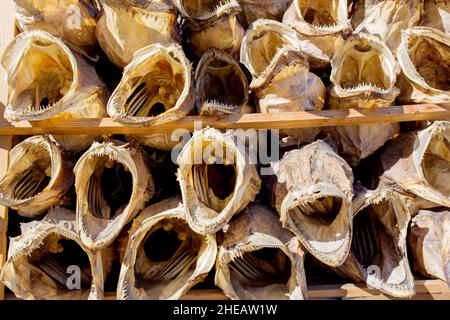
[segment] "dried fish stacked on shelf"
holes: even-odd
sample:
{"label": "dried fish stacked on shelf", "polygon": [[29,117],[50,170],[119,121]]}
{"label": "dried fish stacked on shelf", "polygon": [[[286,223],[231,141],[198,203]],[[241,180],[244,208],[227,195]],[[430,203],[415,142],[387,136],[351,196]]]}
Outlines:
{"label": "dried fish stacked on shelf", "polygon": [[[249,132],[222,132],[213,128],[201,128],[192,135],[184,130],[137,135],[45,135],[26,138],[11,150],[8,173],[0,182],[0,203],[11,208],[10,214],[27,222],[11,239],[8,259],[0,274],[0,280],[20,299],[102,299],[105,291],[117,291],[117,299],[179,299],[195,287],[220,288],[231,299],[306,299],[308,275],[322,268],[395,297],[408,298],[415,294],[414,276],[435,277],[449,282],[450,122],[436,121],[416,132],[392,123],[375,123],[329,128],[284,128],[268,137]],[[330,0],[311,1],[117,0],[51,2],[43,4],[35,0],[15,0],[20,32],[3,55],[9,89],[4,117],[8,120],[46,121],[53,118],[96,118],[108,116],[125,126],[153,128],[188,116],[235,116],[254,112],[269,113],[358,108],[385,108],[397,103],[449,103],[450,7],[447,1],[399,0],[360,1]],[[268,141],[278,143],[270,146],[272,153],[283,156],[268,162],[254,154],[256,148],[268,147]],[[71,269],[78,268],[78,278],[71,277]]]}

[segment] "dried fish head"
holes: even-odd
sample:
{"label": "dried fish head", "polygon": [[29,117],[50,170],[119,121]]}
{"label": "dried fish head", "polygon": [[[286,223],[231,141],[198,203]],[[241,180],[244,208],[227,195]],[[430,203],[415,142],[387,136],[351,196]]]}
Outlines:
{"label": "dried fish head", "polygon": [[[309,70],[309,65],[305,56],[300,51],[294,51],[284,46],[280,51],[279,56],[275,63],[270,65],[263,74],[256,80],[252,82],[251,87],[255,90],[258,100],[259,112],[264,113],[290,112],[301,111],[318,111],[322,109],[325,101],[325,96],[326,92],[325,87],[321,79]],[[283,146],[311,143],[320,132],[320,128],[306,128],[302,129],[285,129],[279,131]]]}
{"label": "dried fish head", "polygon": [[240,10],[239,4],[235,1],[229,1],[216,7],[213,16],[206,20],[186,19],[183,21],[182,28],[183,35],[185,38],[186,44],[193,53],[198,57],[200,57],[211,48],[215,48],[224,51],[236,59],[238,59],[242,40],[244,33],[244,29],[237,20],[237,15]]}
{"label": "dried fish head", "polygon": [[196,84],[195,88],[196,92],[196,104],[197,110],[200,115],[234,114],[247,113],[252,109],[247,105],[249,92],[248,83],[246,76],[236,61],[230,56],[224,52],[216,49],[209,49],[202,57],[198,64],[195,74]]}
{"label": "dried fish head", "polygon": [[93,252],[88,249],[81,243],[75,221],[75,213],[67,209],[57,208],[40,221],[35,221],[22,225],[22,235],[12,238],[10,244],[8,252],[8,259],[0,274],[0,280],[20,299],[49,299],[53,300],[70,299],[76,300],[83,299],[102,299],[104,279],[109,271],[111,266],[113,252],[109,249]]}
{"label": "dried fish head", "polygon": [[285,154],[281,160],[271,164],[274,174],[268,178],[268,187],[270,191],[270,203],[278,211],[283,226],[293,232],[299,239],[305,248],[318,259],[327,265],[334,266],[341,265],[345,260],[350,249],[352,234],[352,209],[351,200],[353,196],[352,190],[353,178],[352,170],[347,163],[334,152],[328,144],[319,140],[300,149],[291,151]]}
{"label": "dried fish head", "polygon": [[284,13],[288,7],[292,0],[279,0],[275,1],[271,0],[238,0],[239,3],[243,11],[239,15],[239,21],[246,27],[252,24],[256,20],[261,18],[274,20],[281,21]]}
{"label": "dried fish head", "polygon": [[78,52],[88,55],[92,53],[97,43],[95,36],[95,30],[97,22],[96,18],[98,13],[98,10],[91,0],[67,0],[63,1],[53,0],[48,1],[36,0],[14,0],[16,7],[16,12],[15,17],[19,28],[23,31],[38,29],[43,30],[66,41]]}
{"label": "dried fish head", "polygon": [[289,27],[277,21],[262,19],[254,21],[245,34],[242,42],[240,58],[241,63],[247,68],[253,77],[253,81],[258,81],[258,77],[264,74],[269,67],[277,61],[281,53],[282,47],[289,47],[290,50],[296,51],[300,51],[307,57],[309,62],[312,67],[326,66],[329,62],[329,58],[310,42],[299,40],[297,33]]}
{"label": "dried fish head", "polygon": [[42,30],[34,30],[19,34],[8,46],[2,59],[2,65],[6,69],[9,88],[8,100],[4,115],[6,119],[15,121],[20,120],[39,120],[54,117],[69,117],[73,118],[88,117],[92,118],[106,116],[105,106],[108,95],[105,87],[96,74],[95,69],[80,56],[73,52],[59,39]]}
{"label": "dried fish head", "polygon": [[133,225],[129,233],[129,238],[121,269],[117,293],[117,299],[179,299],[185,294],[197,283],[202,281],[214,265],[217,249],[215,235],[201,235],[192,231],[187,223],[185,211],[178,198],[171,198],[150,206],[143,210],[139,216],[134,220]]}
{"label": "dried fish head", "polygon": [[177,12],[173,5],[169,5],[164,0],[152,1],[147,1],[143,4],[136,1],[106,0],[100,0],[103,6],[103,10],[99,19],[96,30],[96,36],[101,47],[111,61],[118,66],[123,68],[133,60],[133,54],[140,49],[153,44],[159,44],[166,45],[179,42],[179,28],[177,22]]}
{"label": "dried fish head", "polygon": [[381,178],[382,183],[389,186],[398,186],[404,191],[412,194],[416,197],[421,198],[442,206],[450,207],[450,122],[446,121],[437,121],[423,131],[407,133],[387,144],[380,156],[384,172]]}
{"label": "dried fish head", "polygon": [[449,272],[450,264],[450,213],[449,208],[441,207],[430,210],[420,210],[418,214],[413,218],[408,236],[408,243],[412,253],[413,263],[414,270],[425,276],[431,276],[445,281],[450,284]]}
{"label": "dried fish head", "polygon": [[88,151],[81,156],[74,168],[75,176],[75,186],[77,197],[77,222],[79,226],[81,239],[84,245],[93,250],[105,247],[115,239],[125,225],[131,221],[143,208],[145,204],[154,194],[154,183],[148,168],[143,150],[135,144],[115,141],[100,143],[95,142]]}
{"label": "dried fish head", "polygon": [[354,33],[359,33],[364,32],[372,34],[376,36],[388,46],[391,50],[395,50],[399,46],[401,35],[402,30],[416,26],[420,21],[420,16],[423,11],[423,0],[356,0],[352,2],[354,7],[351,22],[354,29]]}
{"label": "dried fish head", "polygon": [[344,264],[337,268],[338,272],[355,281],[365,281],[367,285],[395,297],[408,298],[414,296],[415,292],[414,278],[410,269],[407,254],[406,241],[408,225],[410,216],[404,202],[395,191],[385,188],[381,188],[374,191],[367,191],[357,196],[353,202],[353,239],[350,253]]}
{"label": "dried fish head", "polygon": [[0,182],[0,204],[10,207],[15,210],[21,215],[34,218],[47,212],[49,208],[59,205],[65,204],[69,199],[67,193],[73,184],[74,178],[72,170],[74,165],[51,138],[47,136],[33,136],[25,140],[18,144],[10,151],[9,156],[10,161],[8,170],[6,174]]}
{"label": "dried fish head", "polygon": [[115,120],[123,124],[131,126],[147,126],[160,124],[180,119],[188,114],[194,108],[194,87],[192,81],[192,66],[185,56],[181,47],[176,44],[166,46],[155,44],[144,48],[135,53],[134,59],[124,70],[122,78],[109,100],[107,109],[110,116]]}
{"label": "dried fish head", "polygon": [[348,33],[352,28],[348,17],[347,0],[321,0],[317,1],[301,0],[294,0],[284,15],[283,22],[291,27],[299,33],[301,38],[309,39],[312,42],[330,57],[331,57],[343,42],[342,35]]}
{"label": "dried fish head", "polygon": [[215,282],[230,299],[257,300],[295,300],[306,299],[307,295],[305,273],[303,265],[304,255],[299,242],[292,233],[282,227],[280,222],[273,211],[266,207],[256,204],[251,204],[241,213],[232,220],[220,246],[216,264]]}
{"label": "dried fish head", "polygon": [[256,169],[256,165],[251,164],[246,153],[245,146],[241,149],[235,142],[231,133],[224,134],[214,128],[206,128],[195,132],[193,136],[183,148],[180,153],[177,160],[179,167],[177,176],[179,181],[184,205],[186,209],[188,223],[193,230],[201,234],[214,233],[221,229],[229,222],[233,215],[243,210],[250,202],[254,201],[255,197],[259,191],[261,182]]}
{"label": "dried fish head", "polygon": [[402,90],[402,94],[399,98],[402,102],[450,103],[450,67],[448,62],[450,59],[450,37],[442,32],[431,28],[421,27],[417,27],[406,30],[402,33],[402,40],[397,52],[398,60],[402,70],[401,78],[398,84]]}
{"label": "dried fish head", "polygon": [[331,61],[332,71],[330,77],[332,84],[329,90],[329,106],[333,109],[364,108],[386,107],[392,104],[400,92],[395,86],[400,69],[393,54],[385,44],[372,35],[361,33],[357,35],[353,35],[346,40],[342,48],[333,57]]}

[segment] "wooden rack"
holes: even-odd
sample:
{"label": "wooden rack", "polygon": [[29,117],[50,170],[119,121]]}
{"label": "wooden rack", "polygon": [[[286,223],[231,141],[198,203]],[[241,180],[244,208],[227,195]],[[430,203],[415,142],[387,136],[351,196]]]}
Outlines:
{"label": "wooden rack", "polygon": [[[186,129],[192,131],[200,120],[203,127],[209,126],[221,129],[237,129],[241,128],[268,129],[320,127],[383,122],[397,122],[444,119],[450,119],[450,105],[421,104],[417,105],[394,106],[388,108],[357,110],[331,110],[316,112],[296,112],[268,114],[253,114],[212,117],[189,116],[178,121],[155,127],[139,128],[124,127],[108,118],[94,119],[55,119],[31,122],[27,121],[9,122],[0,117],[0,179],[6,173],[8,166],[8,152],[12,149],[13,136],[40,134],[141,134],[156,132],[168,132],[178,129]],[[370,290],[360,284],[330,285],[325,285],[308,286],[309,299],[391,299],[378,291]],[[12,0],[0,0],[0,56],[17,31],[14,22],[14,9]],[[445,282],[438,280],[416,280],[416,294],[415,299],[450,299],[450,291]],[[0,270],[7,257],[7,237],[8,215],[7,208],[0,206]],[[190,293],[185,299],[225,299],[224,295],[218,290],[197,290]],[[2,114],[7,98],[7,87],[5,71],[0,67],[0,115]],[[0,300],[5,299],[3,286],[0,282]],[[114,295],[108,294],[106,299],[114,299]],[[6,299],[15,299],[12,295]]]}

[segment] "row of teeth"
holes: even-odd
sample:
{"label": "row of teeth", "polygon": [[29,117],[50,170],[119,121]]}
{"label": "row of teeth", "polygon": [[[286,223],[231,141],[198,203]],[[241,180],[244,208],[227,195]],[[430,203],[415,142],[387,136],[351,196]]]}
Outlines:
{"label": "row of teeth", "polygon": [[369,82],[370,83],[361,83],[359,84],[355,87],[343,87],[343,91],[344,90],[351,92],[365,91],[366,90],[377,91],[384,94],[388,94],[390,91],[389,89],[385,89],[381,88],[374,84]]}
{"label": "row of teeth", "polygon": [[203,107],[201,108],[203,112],[204,111],[211,111],[212,108],[211,105],[215,108],[226,114],[233,114],[236,110],[238,106],[232,105],[227,104],[216,100],[209,100],[205,102]]}
{"label": "row of teeth", "polygon": [[38,115],[46,112],[54,107],[58,102],[55,102],[48,105],[43,106],[39,106],[39,108],[38,110],[32,109],[32,105],[31,104],[27,107],[19,107],[14,109],[14,113],[18,115],[31,115],[35,114]]}

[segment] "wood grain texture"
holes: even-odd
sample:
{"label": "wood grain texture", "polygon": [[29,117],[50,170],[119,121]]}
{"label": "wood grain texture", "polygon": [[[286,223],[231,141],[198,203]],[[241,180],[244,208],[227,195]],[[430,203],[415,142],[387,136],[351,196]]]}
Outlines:
{"label": "wood grain texture", "polygon": [[47,133],[56,134],[145,134],[157,132],[171,132],[177,129],[186,129],[192,132],[197,123],[204,127],[209,126],[221,129],[253,128],[258,129],[279,129],[334,126],[384,122],[397,122],[427,120],[450,119],[450,104],[437,105],[433,104],[420,104],[416,105],[393,106],[386,108],[370,109],[328,110],[316,112],[294,112],[263,114],[259,113],[239,115],[209,116],[189,116],[180,120],[161,125],[143,128],[127,127],[115,122],[111,118],[89,119],[77,119],[73,118],[67,119],[58,118],[31,122],[29,121],[9,122],[0,119],[0,135],[20,135],[43,134]]}
{"label": "wood grain texture", "polygon": [[[0,0],[0,57],[2,56],[6,47],[13,38],[15,34],[14,7],[13,1],[9,0]],[[7,235],[8,215],[8,211],[6,207],[0,205],[0,271],[7,257]],[[8,155],[12,142],[12,137],[8,136],[0,136],[0,179],[3,177],[7,170],[8,164]],[[4,105],[6,104],[7,96],[7,91],[6,74],[4,69],[0,65],[0,115],[3,116]],[[4,300],[4,286],[0,282],[0,300]]]}
{"label": "wood grain texture", "polygon": [[[393,300],[395,298],[382,294],[376,290],[370,290],[363,284],[345,284],[341,285],[337,284],[333,285],[318,285],[308,286],[308,295],[310,300],[319,299],[354,300]],[[450,290],[445,282],[440,280],[416,280],[416,294],[412,299],[428,300],[432,299],[437,300],[446,300],[450,299]],[[229,300],[219,289],[209,289],[207,290],[192,290],[180,300]],[[115,293],[106,293],[104,300],[116,300]],[[8,296],[8,299],[18,299],[13,296]]]}

